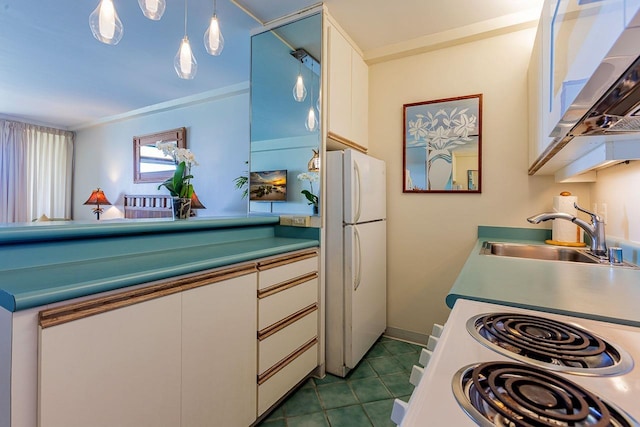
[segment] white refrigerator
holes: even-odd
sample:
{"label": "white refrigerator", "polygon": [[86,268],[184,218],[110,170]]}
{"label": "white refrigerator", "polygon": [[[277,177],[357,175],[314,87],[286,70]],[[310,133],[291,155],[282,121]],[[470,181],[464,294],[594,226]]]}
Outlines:
{"label": "white refrigerator", "polygon": [[357,364],[386,329],[386,168],[384,162],[356,151],[348,150],[326,152],[326,230],[325,251],[326,367],[327,372],[343,377]]}

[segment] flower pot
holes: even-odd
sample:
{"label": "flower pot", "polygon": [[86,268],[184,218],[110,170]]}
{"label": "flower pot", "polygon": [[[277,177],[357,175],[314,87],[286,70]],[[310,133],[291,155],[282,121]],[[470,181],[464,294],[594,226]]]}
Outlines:
{"label": "flower pot", "polygon": [[173,215],[174,219],[187,219],[190,217],[191,209],[191,198],[181,198],[175,197],[173,200]]}

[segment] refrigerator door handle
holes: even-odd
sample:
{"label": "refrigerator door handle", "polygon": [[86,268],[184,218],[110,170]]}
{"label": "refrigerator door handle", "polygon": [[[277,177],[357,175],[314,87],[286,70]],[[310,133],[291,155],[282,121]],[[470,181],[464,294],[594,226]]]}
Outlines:
{"label": "refrigerator door handle", "polygon": [[353,221],[355,224],[359,221],[361,214],[361,195],[362,187],[361,182],[360,169],[358,163],[354,158],[353,166],[354,164],[355,177],[357,184],[354,188],[358,190],[355,195],[356,197],[356,210],[355,217]]}
{"label": "refrigerator door handle", "polygon": [[360,286],[362,274],[361,245],[360,236],[357,227],[354,227],[355,244],[356,260],[356,274],[354,278],[354,291],[357,291],[358,287]]}

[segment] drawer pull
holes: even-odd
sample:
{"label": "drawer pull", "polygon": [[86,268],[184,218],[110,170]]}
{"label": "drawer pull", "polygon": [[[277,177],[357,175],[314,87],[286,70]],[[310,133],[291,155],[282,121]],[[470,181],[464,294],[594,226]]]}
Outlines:
{"label": "drawer pull", "polygon": [[315,337],[309,341],[266,371],[262,374],[257,376],[257,384],[261,385],[288,365],[312,347],[318,343],[318,339],[319,338]]}
{"label": "drawer pull", "polygon": [[314,279],[318,277],[318,272],[313,272],[288,281],[277,284],[260,290],[258,290],[257,297],[261,299],[286,290]]}
{"label": "drawer pull", "polygon": [[318,309],[317,302],[294,313],[278,322],[271,325],[265,328],[258,332],[258,340],[262,341],[263,340],[276,333],[306,316],[312,313]]}
{"label": "drawer pull", "polygon": [[274,268],[293,263],[307,259],[317,257],[318,253],[316,249],[312,249],[312,250],[274,259],[266,261],[258,262],[258,270],[263,271]]}

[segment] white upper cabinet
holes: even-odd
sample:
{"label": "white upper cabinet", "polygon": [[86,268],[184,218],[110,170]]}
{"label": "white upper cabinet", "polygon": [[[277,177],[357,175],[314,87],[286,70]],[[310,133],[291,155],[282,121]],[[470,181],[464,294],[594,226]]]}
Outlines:
{"label": "white upper cabinet", "polygon": [[330,148],[337,143],[336,148],[352,147],[366,152],[368,145],[368,67],[358,52],[343,34],[336,24],[329,19],[325,19],[325,26],[327,69],[327,131]]}
{"label": "white upper cabinet", "polygon": [[530,125],[529,131],[530,145],[529,156],[530,166],[529,173],[551,174],[566,166],[600,145],[610,138],[589,136],[572,139],[571,130],[637,57],[640,52],[636,38],[628,37],[630,28],[639,26],[638,19],[634,18],[640,8],[640,0],[545,0],[529,67],[529,103]]}

